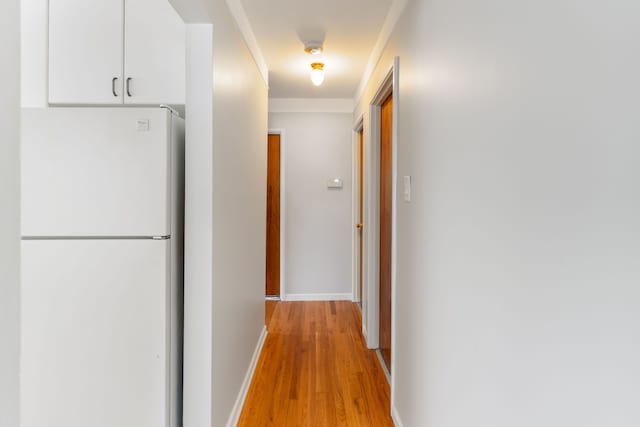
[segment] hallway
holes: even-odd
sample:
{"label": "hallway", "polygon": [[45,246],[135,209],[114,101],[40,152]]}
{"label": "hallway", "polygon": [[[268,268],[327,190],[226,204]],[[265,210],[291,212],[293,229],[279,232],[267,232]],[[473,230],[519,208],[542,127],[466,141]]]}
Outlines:
{"label": "hallway", "polygon": [[268,334],[238,426],[394,426],[389,414],[389,387],[375,352],[367,349],[361,333],[361,316],[356,304],[344,301],[332,302],[278,302],[268,326]]}

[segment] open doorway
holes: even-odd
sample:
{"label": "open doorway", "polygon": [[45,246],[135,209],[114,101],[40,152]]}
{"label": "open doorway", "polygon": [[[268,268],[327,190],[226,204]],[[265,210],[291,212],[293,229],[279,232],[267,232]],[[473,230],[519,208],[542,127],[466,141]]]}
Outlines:
{"label": "open doorway", "polygon": [[395,292],[395,277],[396,181],[397,124],[398,108],[397,98],[398,78],[397,70],[399,61],[396,56],[386,75],[380,82],[379,87],[369,104],[369,120],[366,133],[364,163],[369,166],[365,168],[364,175],[366,195],[364,199],[363,279],[363,319],[366,319],[363,325],[368,348],[377,349],[380,362],[386,371],[388,380],[393,383],[393,357],[395,322],[394,298]]}

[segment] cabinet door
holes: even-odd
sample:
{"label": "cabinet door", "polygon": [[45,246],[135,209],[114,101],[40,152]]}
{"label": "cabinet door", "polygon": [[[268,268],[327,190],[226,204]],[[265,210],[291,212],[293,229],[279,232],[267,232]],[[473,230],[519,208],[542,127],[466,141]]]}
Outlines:
{"label": "cabinet door", "polygon": [[185,71],[186,29],[183,21],[167,0],[126,0],[125,5],[125,103],[150,105],[165,104],[185,104]]}
{"label": "cabinet door", "polygon": [[122,104],[124,83],[123,74],[123,58],[124,0],[49,0],[49,103],[54,104]]}

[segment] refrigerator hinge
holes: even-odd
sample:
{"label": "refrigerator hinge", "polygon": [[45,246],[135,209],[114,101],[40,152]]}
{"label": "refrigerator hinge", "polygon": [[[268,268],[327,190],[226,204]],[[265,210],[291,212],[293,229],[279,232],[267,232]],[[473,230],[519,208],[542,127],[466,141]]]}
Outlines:
{"label": "refrigerator hinge", "polygon": [[151,236],[152,240],[166,240],[170,239],[170,236]]}
{"label": "refrigerator hinge", "polygon": [[180,115],[177,110],[170,106],[165,104],[161,104],[160,107],[160,108],[164,108],[168,110],[174,115],[179,117]]}

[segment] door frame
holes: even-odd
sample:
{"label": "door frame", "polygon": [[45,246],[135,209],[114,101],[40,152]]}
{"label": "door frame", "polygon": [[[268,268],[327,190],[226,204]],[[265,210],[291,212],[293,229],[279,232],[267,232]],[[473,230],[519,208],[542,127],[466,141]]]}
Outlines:
{"label": "door frame", "polygon": [[286,196],[285,187],[285,129],[268,129],[268,134],[279,135],[280,137],[280,301],[286,301],[285,274],[285,223],[285,194]]}
{"label": "door frame", "polygon": [[[396,304],[397,248],[397,157],[398,135],[399,97],[399,57],[394,57],[393,62],[379,84],[376,92],[369,103],[369,124],[365,123],[364,184],[364,255],[363,273],[364,277],[363,290],[365,297],[363,304],[363,330],[368,349],[377,349],[379,345],[379,246],[380,235],[379,224],[380,157],[381,135],[380,129],[381,123],[381,106],[391,93],[393,101],[392,115],[392,187],[392,245],[391,278],[392,309],[391,324],[391,353],[396,355],[396,318],[397,308]],[[396,357],[392,357],[391,364],[391,392],[393,403],[395,362]]]}
{"label": "door frame", "polygon": [[[359,133],[363,131],[363,143],[362,147],[363,153],[362,157],[363,161],[361,166],[363,169],[362,198],[363,196],[362,216],[364,221],[365,206],[366,201],[364,185],[366,181],[364,173],[365,156],[364,152],[365,148],[364,129],[364,114],[361,114],[354,124],[352,135],[352,213],[352,287],[353,302],[360,302],[364,309],[364,295],[360,295],[359,282],[360,271],[359,270],[360,254],[358,242],[358,231],[355,226],[360,220],[359,213],[359,202],[358,193],[360,186],[358,170],[359,156],[358,157]],[[363,281],[363,294],[366,294],[364,278],[365,274],[364,267],[365,250],[364,241],[364,229],[362,230],[363,248],[363,267],[362,271]]]}

